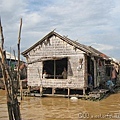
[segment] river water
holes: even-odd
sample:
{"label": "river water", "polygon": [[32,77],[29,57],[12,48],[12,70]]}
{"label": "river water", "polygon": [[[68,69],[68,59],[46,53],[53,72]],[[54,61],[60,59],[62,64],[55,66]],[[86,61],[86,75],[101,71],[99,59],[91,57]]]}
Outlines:
{"label": "river water", "polygon": [[[20,107],[22,120],[93,120],[91,119],[98,120],[120,120],[120,93],[116,93],[118,94],[113,94],[108,97],[105,99],[97,102],[84,100],[79,99],[77,100],[73,100],[66,98],[61,98],[55,97],[57,98],[51,97],[42,97],[44,98],[36,97],[24,97],[22,101],[21,102]],[[8,120],[8,115],[6,101],[6,97],[5,90],[0,90],[0,120]]]}

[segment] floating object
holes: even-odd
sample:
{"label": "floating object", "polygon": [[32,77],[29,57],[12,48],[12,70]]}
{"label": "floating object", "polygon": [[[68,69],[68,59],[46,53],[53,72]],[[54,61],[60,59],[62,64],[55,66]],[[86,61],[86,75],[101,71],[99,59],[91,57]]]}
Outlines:
{"label": "floating object", "polygon": [[72,97],[69,99],[73,100],[77,100],[79,98],[75,97]]}

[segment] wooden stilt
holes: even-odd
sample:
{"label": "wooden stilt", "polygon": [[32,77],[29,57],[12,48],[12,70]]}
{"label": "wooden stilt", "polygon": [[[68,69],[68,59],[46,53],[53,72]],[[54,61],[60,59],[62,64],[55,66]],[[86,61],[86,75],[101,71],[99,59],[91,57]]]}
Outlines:
{"label": "wooden stilt", "polygon": [[68,88],[68,99],[70,95],[70,88]]}
{"label": "wooden stilt", "polygon": [[31,89],[29,85],[28,87],[28,91],[27,89],[28,92],[29,94]]}
{"label": "wooden stilt", "polygon": [[85,92],[85,88],[83,88],[83,95],[87,94]]}
{"label": "wooden stilt", "polygon": [[18,45],[17,43],[18,47],[18,63],[17,76],[19,81],[20,89],[20,95],[22,101],[22,85],[20,79],[20,41],[21,37],[20,39],[21,34],[22,22],[22,18],[20,21],[20,26],[18,40]]}
{"label": "wooden stilt", "polygon": [[20,93],[21,101],[23,98],[23,93],[22,84],[22,80],[20,80]]}
{"label": "wooden stilt", "polygon": [[42,97],[43,93],[43,88],[41,84],[40,86],[40,94]]}
{"label": "wooden stilt", "polygon": [[52,94],[53,96],[55,92],[55,88],[52,88]]}

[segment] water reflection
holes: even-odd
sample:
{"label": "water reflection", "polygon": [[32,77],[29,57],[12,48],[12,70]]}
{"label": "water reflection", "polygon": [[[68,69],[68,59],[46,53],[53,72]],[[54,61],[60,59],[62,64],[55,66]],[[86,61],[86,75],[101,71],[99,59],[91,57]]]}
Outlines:
{"label": "water reflection", "polygon": [[[59,98],[45,97],[41,98],[37,97],[24,97],[23,100],[20,105],[21,113],[23,120],[88,120],[87,118],[91,119],[96,118],[93,120],[96,120],[98,116],[99,120],[103,120],[104,115],[108,116],[106,120],[112,120],[114,119],[109,117],[111,116],[109,115],[114,115],[119,113],[119,118],[120,116],[120,93],[117,94],[114,94],[103,100],[99,102],[95,102],[82,100],[79,99],[74,101],[70,99],[66,98]],[[8,116],[7,109],[5,91],[1,90],[0,90],[0,120],[8,120]],[[117,118],[113,120],[119,120],[118,118]]]}

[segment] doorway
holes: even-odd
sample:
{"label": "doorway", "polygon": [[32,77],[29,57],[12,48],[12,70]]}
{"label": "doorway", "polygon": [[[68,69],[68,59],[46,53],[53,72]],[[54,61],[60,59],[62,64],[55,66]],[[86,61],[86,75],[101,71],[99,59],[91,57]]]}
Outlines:
{"label": "doorway", "polygon": [[[88,57],[87,55],[87,73],[88,71],[87,75],[90,74],[91,74],[92,78],[92,82],[93,80],[92,84],[94,88],[94,62],[89,55]],[[89,84],[89,81],[88,82]]]}

